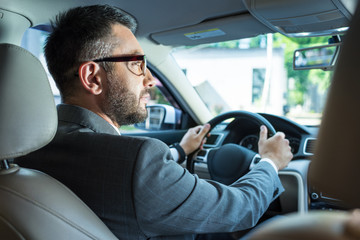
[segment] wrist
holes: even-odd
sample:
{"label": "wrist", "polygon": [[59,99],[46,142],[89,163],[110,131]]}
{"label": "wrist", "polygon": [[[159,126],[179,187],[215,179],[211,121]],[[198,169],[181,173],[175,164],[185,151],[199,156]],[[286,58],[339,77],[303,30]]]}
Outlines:
{"label": "wrist", "polygon": [[279,170],[277,166],[274,162],[274,161],[268,158],[263,158],[259,161],[262,162],[267,162],[272,165],[272,166],[276,172],[277,173],[278,173],[278,169]]}
{"label": "wrist", "polygon": [[177,151],[179,155],[178,163],[180,164],[186,160],[186,154],[184,150],[179,143],[175,143],[170,146],[174,148],[177,150]]}

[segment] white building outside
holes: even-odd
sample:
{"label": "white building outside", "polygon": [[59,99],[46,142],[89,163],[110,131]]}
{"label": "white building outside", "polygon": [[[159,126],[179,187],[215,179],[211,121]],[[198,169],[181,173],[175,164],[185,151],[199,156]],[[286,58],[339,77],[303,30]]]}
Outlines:
{"label": "white building outside", "polygon": [[268,72],[269,76],[267,81],[266,73],[267,59],[267,50],[262,48],[242,49],[210,48],[182,49],[175,52],[173,54],[181,68],[183,68],[189,80],[194,86],[200,94],[204,91],[211,92],[211,96],[203,99],[212,111],[216,112],[216,108],[222,108],[220,112],[237,109],[255,112],[265,112],[274,114],[283,115],[283,106],[285,103],[285,94],[287,91],[287,77],[284,65],[284,53],[282,48],[275,48],[270,55]]}

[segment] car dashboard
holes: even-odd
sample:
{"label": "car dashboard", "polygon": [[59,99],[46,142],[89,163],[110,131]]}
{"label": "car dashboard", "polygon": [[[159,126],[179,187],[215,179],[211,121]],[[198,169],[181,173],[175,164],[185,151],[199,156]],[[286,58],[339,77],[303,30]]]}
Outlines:
{"label": "car dashboard", "polygon": [[[269,217],[294,212],[306,212],[313,209],[343,209],[341,202],[335,199],[327,197],[309,184],[307,174],[315,148],[315,144],[318,131],[318,127],[313,127],[303,126],[296,123],[289,119],[269,114],[260,114],[269,121],[276,131],[280,131],[284,133],[289,142],[293,154],[293,158],[286,168],[279,171],[279,176],[285,190],[270,206],[265,215]],[[216,148],[228,143],[235,143],[247,148],[258,153],[257,145],[259,138],[259,126],[255,123],[246,119],[236,118],[229,122],[224,122],[218,125],[211,131],[211,135],[204,146],[204,151],[199,153],[195,162],[195,172],[200,178],[210,179],[206,163],[202,162],[202,157],[208,149]]]}

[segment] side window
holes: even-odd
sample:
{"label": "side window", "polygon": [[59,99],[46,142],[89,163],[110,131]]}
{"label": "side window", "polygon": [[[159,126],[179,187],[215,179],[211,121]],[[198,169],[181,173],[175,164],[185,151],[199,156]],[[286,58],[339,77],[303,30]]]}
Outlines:
{"label": "side window", "polygon": [[59,91],[52,77],[47,68],[47,66],[44,54],[43,47],[47,36],[48,36],[49,32],[45,30],[40,30],[48,28],[47,26],[40,26],[39,29],[35,28],[29,28],[24,34],[22,39],[21,46],[29,51],[40,60],[40,61],[43,65],[48,76],[49,82],[54,95],[54,99],[56,104],[58,104],[61,102],[60,95]]}
{"label": "side window", "polygon": [[[53,92],[54,98],[56,104],[60,104],[61,100],[59,91],[51,75],[48,71],[43,49],[44,44],[47,37],[49,33],[49,26],[44,25],[33,28],[29,28],[24,34],[22,41],[21,46],[29,51],[38,58],[43,65],[47,73],[50,84]],[[180,112],[179,107],[171,96],[170,94],[160,81],[160,80],[156,78],[156,86],[151,89],[150,94],[151,98],[148,105],[155,105],[164,106],[165,108],[172,107],[176,112]],[[129,126],[122,126],[120,129],[121,132],[135,132],[144,131],[144,129],[140,130],[139,127],[135,127],[133,124]],[[155,127],[146,128],[146,131],[160,130]]]}

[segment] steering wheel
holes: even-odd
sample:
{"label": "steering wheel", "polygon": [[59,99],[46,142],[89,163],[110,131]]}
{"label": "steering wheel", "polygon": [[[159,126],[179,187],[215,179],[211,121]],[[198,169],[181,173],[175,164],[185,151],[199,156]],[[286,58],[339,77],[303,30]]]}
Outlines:
{"label": "steering wheel", "polygon": [[[223,145],[218,148],[206,149],[203,153],[201,158],[203,163],[207,163],[209,172],[212,179],[228,185],[232,183],[244,175],[261,159],[260,155],[238,144],[229,143]],[[211,126],[209,133],[212,129],[225,120],[232,118],[244,118],[249,121],[253,122],[259,126],[263,125],[267,126],[269,138],[276,133],[274,128],[269,121],[260,115],[255,113],[244,111],[232,111],[219,115],[208,122]],[[194,164],[197,160],[198,154],[200,150],[198,149],[188,156],[186,167],[192,173],[194,173]]]}

